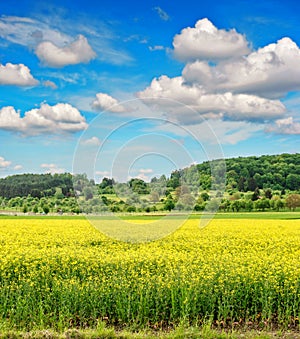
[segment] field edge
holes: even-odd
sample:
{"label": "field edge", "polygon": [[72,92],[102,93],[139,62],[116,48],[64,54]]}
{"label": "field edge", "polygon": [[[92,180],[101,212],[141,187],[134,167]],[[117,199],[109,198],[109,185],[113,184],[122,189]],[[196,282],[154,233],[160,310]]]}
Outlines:
{"label": "field edge", "polygon": [[300,331],[291,330],[293,331],[283,330],[272,331],[264,330],[225,330],[213,329],[209,326],[197,327],[184,327],[180,326],[174,330],[168,331],[159,330],[161,331],[142,330],[137,332],[133,330],[127,329],[121,330],[119,331],[113,328],[109,328],[104,325],[94,329],[68,329],[63,332],[59,332],[49,329],[26,332],[11,330],[0,332],[0,339],[82,339],[100,339],[104,338],[115,339],[128,339],[132,338],[137,339],[152,339],[156,338],[165,339],[183,339],[187,338],[192,339],[200,338],[205,339],[270,339],[276,338],[287,339],[300,339]]}

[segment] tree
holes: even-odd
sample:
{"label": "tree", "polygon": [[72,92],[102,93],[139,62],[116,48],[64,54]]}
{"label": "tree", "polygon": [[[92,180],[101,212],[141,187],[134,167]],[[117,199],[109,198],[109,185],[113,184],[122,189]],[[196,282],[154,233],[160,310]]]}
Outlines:
{"label": "tree", "polygon": [[44,205],[43,208],[43,212],[46,214],[48,214],[50,210],[51,209],[47,206],[49,205]]}
{"label": "tree", "polygon": [[267,199],[271,199],[272,197],[272,190],[268,188],[267,190],[266,188],[265,192],[264,190],[265,196]]}
{"label": "tree", "polygon": [[266,209],[270,208],[270,200],[268,199],[262,198],[264,199],[260,199],[255,202],[255,205],[256,209],[264,211]]}
{"label": "tree", "polygon": [[202,192],[200,196],[203,200],[204,202],[209,200],[210,198],[209,194],[206,192]]}
{"label": "tree", "polygon": [[138,194],[147,194],[149,193],[149,189],[147,183],[142,180],[143,179],[133,178],[128,183],[129,187],[133,190],[132,191]]}
{"label": "tree", "polygon": [[168,198],[165,202],[164,205],[164,209],[170,211],[173,209],[174,209],[175,205],[172,199]]}
{"label": "tree", "polygon": [[215,198],[211,200],[207,203],[205,208],[209,211],[212,212],[217,212],[218,209],[220,204],[220,200]]}
{"label": "tree", "polygon": [[247,190],[247,181],[245,177],[240,177],[238,184],[238,190],[242,192],[248,191]]}
{"label": "tree", "polygon": [[252,201],[255,201],[259,199],[260,192],[258,187],[256,187],[256,190],[255,188],[254,192],[252,196]]}
{"label": "tree", "polygon": [[241,210],[241,205],[239,200],[235,200],[230,202],[232,203],[230,204],[233,211],[239,212],[240,208]]}
{"label": "tree", "polygon": [[136,212],[136,207],[131,205],[132,206],[128,206],[126,209],[126,211],[131,213],[132,212]]}
{"label": "tree", "polygon": [[245,205],[245,209],[250,212],[253,210],[253,201],[251,200],[246,200]]}
{"label": "tree", "polygon": [[242,199],[241,198],[241,194],[239,192],[235,192],[230,198],[231,201],[238,200]]}
{"label": "tree", "polygon": [[180,187],[180,180],[182,175],[181,171],[176,170],[172,172],[169,181],[168,179],[167,185],[168,187],[172,187],[174,189],[178,187],[179,185]]}
{"label": "tree", "polygon": [[248,179],[248,190],[253,191],[257,188],[257,184],[255,179],[252,177]]}
{"label": "tree", "polygon": [[284,207],[284,201],[281,199],[279,199],[275,201],[275,209],[278,211]]}
{"label": "tree", "polygon": [[300,206],[300,195],[298,194],[290,194],[286,199],[286,205],[289,209],[294,211],[296,208]]}
{"label": "tree", "polygon": [[195,198],[189,193],[184,193],[180,198],[179,202],[183,205],[185,210],[192,210],[195,204]]}
{"label": "tree", "polygon": [[113,178],[112,179],[105,177],[101,180],[103,181],[99,184],[99,188],[104,189],[107,187],[114,187],[112,186],[116,183],[115,182]]}
{"label": "tree", "polygon": [[212,184],[212,178],[210,174],[206,174],[204,173],[200,175],[200,180],[199,180],[201,188],[204,190],[209,190],[211,188]]}
{"label": "tree", "polygon": [[159,195],[157,191],[152,191],[150,194],[149,198],[151,202],[155,203],[159,201]]}
{"label": "tree", "polygon": [[89,200],[93,198],[93,191],[91,187],[85,187],[84,190],[84,195],[86,200]]}
{"label": "tree", "polygon": [[286,187],[291,190],[296,190],[300,189],[300,175],[294,174],[289,174],[286,179]]}
{"label": "tree", "polygon": [[189,194],[190,192],[190,190],[188,186],[186,185],[181,185],[183,186],[178,186],[175,190],[175,192],[176,200],[180,199],[180,197],[186,194]]}

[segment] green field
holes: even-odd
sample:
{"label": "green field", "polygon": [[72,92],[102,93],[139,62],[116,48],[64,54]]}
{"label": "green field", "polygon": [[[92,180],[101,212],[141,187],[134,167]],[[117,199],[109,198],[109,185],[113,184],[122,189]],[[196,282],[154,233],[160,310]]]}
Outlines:
{"label": "green field", "polygon": [[[115,219],[117,217],[124,220],[128,219],[143,220],[157,220],[161,219],[165,215],[173,216],[175,218],[181,218],[186,219],[188,215],[178,213],[158,213],[133,213],[135,214],[128,213],[124,213],[120,214],[116,213],[111,217],[108,215],[99,216],[87,215],[69,215],[67,214],[62,216],[54,215],[16,215],[0,214],[0,219],[44,219],[60,219],[64,220],[71,219],[83,220],[97,218],[102,218],[106,219],[111,218]],[[272,212],[266,211],[264,212],[219,212],[215,214],[209,214],[193,213],[189,214],[187,219],[197,219],[202,218],[209,217],[213,216],[214,219],[283,219],[281,220],[290,219],[300,219],[300,211],[292,212],[285,211],[283,212]]]}

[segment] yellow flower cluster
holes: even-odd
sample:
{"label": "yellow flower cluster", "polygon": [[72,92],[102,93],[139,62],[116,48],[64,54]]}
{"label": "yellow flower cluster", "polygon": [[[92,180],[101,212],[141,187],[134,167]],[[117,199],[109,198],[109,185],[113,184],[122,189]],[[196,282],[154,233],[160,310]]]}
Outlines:
{"label": "yellow flower cluster", "polygon": [[242,320],[265,320],[288,321],[298,318],[300,311],[300,225],[298,220],[213,220],[204,230],[198,227],[199,220],[190,219],[177,231],[163,239],[143,244],[130,244],[108,238],[83,219],[0,219],[0,327],[15,327],[30,329],[34,327],[48,327],[63,328],[71,326],[82,326],[95,325],[100,318],[115,324],[135,323],[142,325],[161,322],[174,323],[183,319],[196,322],[208,319],[237,321]]}

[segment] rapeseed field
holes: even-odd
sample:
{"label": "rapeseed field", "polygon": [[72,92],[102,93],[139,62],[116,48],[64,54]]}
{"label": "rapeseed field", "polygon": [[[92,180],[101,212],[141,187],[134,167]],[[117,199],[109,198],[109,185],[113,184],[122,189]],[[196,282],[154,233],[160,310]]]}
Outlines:
{"label": "rapeseed field", "polygon": [[243,323],[260,323],[297,324],[300,311],[300,220],[280,220],[220,219],[211,221],[207,227],[200,230],[197,219],[189,219],[175,232],[162,239],[147,243],[133,244],[118,241],[105,236],[84,219],[70,219],[16,218],[12,219],[0,219],[0,329],[20,329],[53,328],[59,330],[72,327],[91,327],[103,320],[111,325],[140,327],[172,325],[184,321],[190,324],[200,324],[208,320],[221,324],[238,322]]}

